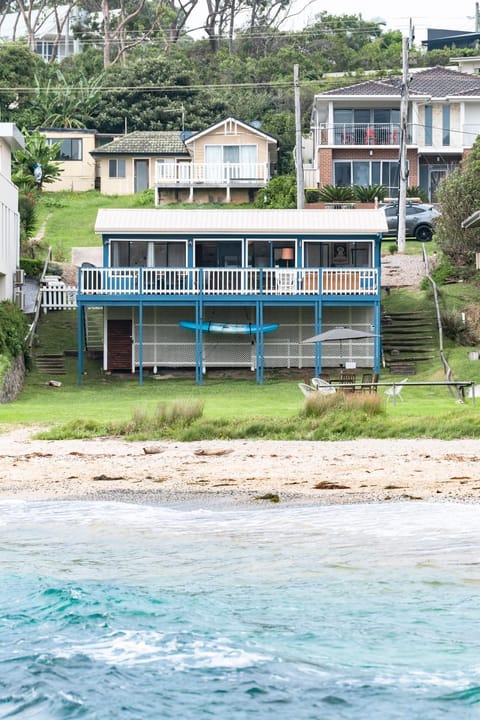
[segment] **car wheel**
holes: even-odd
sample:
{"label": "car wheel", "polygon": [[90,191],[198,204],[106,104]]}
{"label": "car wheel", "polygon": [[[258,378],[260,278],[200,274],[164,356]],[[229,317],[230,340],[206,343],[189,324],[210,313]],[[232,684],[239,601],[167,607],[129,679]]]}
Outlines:
{"label": "car wheel", "polygon": [[417,227],[415,231],[415,237],[417,241],[424,242],[431,241],[433,235],[432,228],[427,225],[422,225]]}

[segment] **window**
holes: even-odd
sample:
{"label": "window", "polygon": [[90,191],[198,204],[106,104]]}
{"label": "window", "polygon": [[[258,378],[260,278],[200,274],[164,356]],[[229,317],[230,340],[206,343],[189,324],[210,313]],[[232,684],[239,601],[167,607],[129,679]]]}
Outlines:
{"label": "window", "polygon": [[395,195],[398,193],[399,179],[399,167],[397,161],[360,161],[334,161],[334,182],[336,186],[341,186],[360,185],[364,186],[373,185],[383,185],[386,189],[388,195]]}
{"label": "window", "polygon": [[372,143],[389,145],[398,143],[400,124],[400,111],[396,108],[359,108],[355,109],[334,109],[334,144],[358,144],[363,145]]}
{"label": "window", "polygon": [[186,246],[185,242],[177,242],[173,241],[165,242],[159,242],[136,240],[131,241],[127,240],[111,240],[111,267],[186,267]]}
{"label": "window", "polygon": [[257,145],[205,145],[205,163],[207,166],[206,173],[208,180],[217,180],[221,181],[229,179],[251,179],[256,178],[257,172],[256,168],[257,158]]}
{"label": "window", "polygon": [[450,105],[443,105],[442,110],[442,142],[444,146],[450,145]]}
{"label": "window", "polygon": [[109,159],[109,178],[126,178],[126,163],[125,159]]}
{"label": "window", "polygon": [[56,159],[64,161],[72,161],[82,160],[83,142],[81,138],[47,138],[47,144],[49,145],[60,144],[60,149]]}
{"label": "window", "polygon": [[425,145],[430,147],[433,143],[433,136],[432,105],[425,105]]}

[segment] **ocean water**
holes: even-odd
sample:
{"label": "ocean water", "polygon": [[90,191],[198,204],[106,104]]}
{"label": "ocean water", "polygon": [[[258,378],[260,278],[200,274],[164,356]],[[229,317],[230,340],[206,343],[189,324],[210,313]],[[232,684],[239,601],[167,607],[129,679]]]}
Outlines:
{"label": "ocean water", "polygon": [[239,720],[244,718],[287,720],[466,720],[480,717],[480,507],[471,505],[412,503],[315,507],[284,507],[273,505],[238,510],[154,506],[109,502],[4,502],[0,502],[0,717],[36,720],[63,718],[114,719]]}

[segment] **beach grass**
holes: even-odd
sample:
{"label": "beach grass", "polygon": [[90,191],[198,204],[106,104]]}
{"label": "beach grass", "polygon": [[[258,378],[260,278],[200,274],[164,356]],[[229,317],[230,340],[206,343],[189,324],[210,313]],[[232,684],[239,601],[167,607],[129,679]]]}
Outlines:
{"label": "beach grass", "polygon": [[[93,437],[111,435],[140,439],[166,437],[181,440],[228,438],[317,439],[349,439],[357,437],[434,437],[443,438],[480,436],[480,398],[475,406],[470,399],[460,405],[454,393],[442,386],[416,387],[403,387],[401,401],[387,403],[381,387],[376,396],[345,395],[338,393],[322,406],[321,412],[312,412],[298,388],[298,382],[310,380],[313,370],[308,368],[303,371],[266,370],[264,385],[257,385],[254,372],[245,377],[235,377],[234,373],[206,372],[203,385],[196,385],[193,369],[175,376],[145,372],[142,386],[136,374],[104,374],[99,360],[85,355],[83,375],[78,385],[76,346],[76,313],[72,311],[56,311],[41,316],[33,354],[64,353],[64,374],[44,374],[34,361],[22,390],[15,402],[0,405],[0,427],[4,431],[11,427],[26,424],[42,428],[50,438]],[[480,382],[480,364],[468,360],[468,349],[450,344],[446,350],[457,379]],[[442,381],[445,374],[437,358],[422,365],[409,381]],[[425,297],[421,292],[397,291],[392,294],[396,307],[425,307]],[[383,370],[380,380],[389,383],[403,379]],[[61,386],[49,385],[52,379]]]}

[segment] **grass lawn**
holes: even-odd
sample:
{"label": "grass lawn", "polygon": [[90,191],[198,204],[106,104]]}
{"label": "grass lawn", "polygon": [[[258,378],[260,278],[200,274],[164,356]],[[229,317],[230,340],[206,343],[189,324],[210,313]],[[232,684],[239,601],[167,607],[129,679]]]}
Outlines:
{"label": "grass lawn", "polygon": [[[95,234],[94,229],[97,213],[100,208],[121,208],[126,209],[133,208],[154,209],[154,200],[153,191],[148,190],[143,193],[132,195],[113,196],[103,195],[96,191],[77,193],[65,191],[61,192],[43,192],[38,202],[37,209],[38,222],[37,229],[44,228],[44,238],[42,244],[44,248],[52,247],[52,262],[70,262],[72,247],[82,247],[101,246],[101,237]],[[178,204],[172,207],[191,210],[213,207],[217,209],[227,208],[232,209],[251,207],[251,205],[204,205]]]}
{"label": "grass lawn", "polygon": [[[298,381],[308,380],[313,371],[307,368],[301,377],[296,374],[286,379],[284,374],[267,372],[265,385],[257,386],[253,372],[250,380],[206,375],[204,386],[196,386],[192,374],[173,380],[162,380],[146,374],[143,386],[139,385],[137,376],[109,376],[104,374],[98,361],[87,359],[81,386],[77,386],[76,337],[76,312],[66,311],[42,315],[34,351],[40,353],[68,352],[65,358],[66,374],[56,377],[42,374],[35,368],[28,374],[23,391],[15,402],[0,406],[0,427],[6,428],[16,424],[30,424],[56,427],[58,436],[69,437],[118,433],[134,437],[174,437],[179,440],[206,437],[276,437],[284,439],[334,439],[360,437],[478,437],[480,433],[480,397],[476,406],[470,402],[459,405],[446,388],[406,387],[402,392],[403,401],[386,403],[380,388],[376,409],[333,405],[314,417],[304,414],[304,399],[297,386]],[[109,197],[92,191],[84,193],[43,193],[38,206],[40,224],[45,224],[44,246],[53,246],[53,261],[70,261],[73,246],[100,246],[100,238],[92,232],[98,208],[153,207],[153,195],[149,191],[140,195]],[[435,318],[429,292],[395,290],[382,299],[383,310],[394,312],[430,311]],[[445,341],[447,356],[457,379],[472,380],[480,385],[480,363],[468,360],[468,349]],[[188,422],[163,422],[158,421],[159,406],[178,402],[203,406],[203,416]],[[460,309],[478,297],[478,289],[465,283],[441,288],[444,304]],[[418,365],[417,372],[410,380],[444,380],[444,372],[437,351],[435,359]],[[407,242],[407,253],[419,254],[421,243]],[[383,371],[381,381],[402,380]],[[49,378],[61,381],[62,387],[48,386]],[[435,242],[427,243],[429,252],[435,252]],[[131,421],[142,417],[144,422]]]}
{"label": "grass lawn", "polygon": [[[225,437],[296,439],[344,439],[358,437],[480,437],[480,399],[474,407],[471,401],[459,405],[445,387],[405,387],[402,392],[403,401],[386,402],[380,388],[374,408],[333,406],[322,410],[318,416],[305,416],[304,399],[297,386],[298,381],[309,379],[313,370],[306,369],[300,378],[297,373],[289,378],[278,372],[268,372],[264,386],[256,385],[253,372],[250,379],[236,379],[207,374],[203,387],[195,384],[193,371],[180,378],[164,380],[146,373],[143,385],[139,385],[138,376],[104,375],[98,360],[86,358],[82,385],[77,385],[77,358],[69,353],[65,358],[65,375],[44,375],[34,366],[27,376],[24,389],[14,403],[0,405],[0,427],[4,430],[20,423],[56,428],[50,437],[82,437],[117,434],[140,438],[170,437],[178,440]],[[76,350],[76,312],[64,311],[42,315],[34,351],[40,353]],[[158,423],[158,408],[177,403],[203,405],[203,416],[190,422]],[[453,346],[448,350],[457,379],[474,380],[480,384],[480,362],[469,362],[467,349]],[[408,380],[444,380],[444,375],[438,360]],[[402,379],[385,371],[380,380],[388,382]],[[60,380],[62,387],[48,386],[49,379]],[[399,292],[398,302],[401,306],[405,300],[404,291]],[[132,419],[144,418],[140,424]]]}

